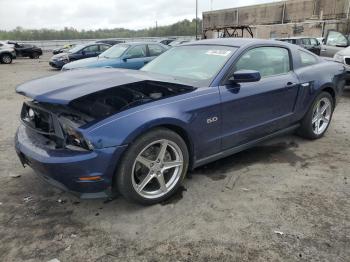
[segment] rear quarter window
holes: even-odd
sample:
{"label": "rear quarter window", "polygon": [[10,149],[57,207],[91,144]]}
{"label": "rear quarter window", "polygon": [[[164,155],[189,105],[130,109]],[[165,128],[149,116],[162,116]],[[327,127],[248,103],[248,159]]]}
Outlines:
{"label": "rear quarter window", "polygon": [[316,64],[318,62],[318,58],[315,56],[309,53],[305,52],[301,50],[299,50],[298,53],[299,53],[300,61],[302,67],[309,66]]}

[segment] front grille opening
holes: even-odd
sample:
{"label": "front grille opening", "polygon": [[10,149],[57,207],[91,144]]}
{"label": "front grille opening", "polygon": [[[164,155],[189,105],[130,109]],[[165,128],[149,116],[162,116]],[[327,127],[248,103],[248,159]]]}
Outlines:
{"label": "front grille opening", "polygon": [[345,58],[345,63],[348,65],[350,65],[350,56],[349,58]]}
{"label": "front grille opening", "polygon": [[39,133],[56,144],[56,148],[60,148],[64,146],[64,136],[61,129],[60,125],[56,119],[53,114],[37,105],[35,102],[24,102],[21,113],[21,120],[23,124],[38,133]]}
{"label": "front grille opening", "polygon": [[36,107],[32,107],[28,104],[24,103],[21,114],[21,119],[30,127],[38,131],[48,133],[54,133],[54,130],[52,122],[52,118],[50,114]]}

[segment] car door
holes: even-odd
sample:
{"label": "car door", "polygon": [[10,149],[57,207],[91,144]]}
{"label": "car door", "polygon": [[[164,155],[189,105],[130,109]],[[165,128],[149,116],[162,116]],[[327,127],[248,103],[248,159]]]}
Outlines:
{"label": "car door", "polygon": [[335,31],[329,31],[325,39],[325,42],[323,46],[322,44],[321,51],[321,56],[329,57],[333,57],[338,51],[342,50],[349,45],[349,42],[346,36],[339,32]]}
{"label": "car door", "polygon": [[302,38],[301,41],[301,46],[307,50],[312,51],[312,47],[311,42],[309,38]]}
{"label": "car door", "polygon": [[26,53],[24,45],[21,45],[16,43],[15,46],[15,48],[17,56],[26,56]]}
{"label": "car door", "polygon": [[286,48],[282,47],[267,46],[269,47],[259,47],[253,48],[245,52],[233,66],[228,76],[233,75],[233,73],[242,70],[252,70],[259,71],[262,77],[260,81],[255,82],[235,84],[233,83],[223,84],[220,88],[222,115],[223,120],[222,129],[223,133],[222,142],[222,147],[224,150],[241,145],[268,135],[282,128],[290,126],[299,88],[298,78],[292,70],[291,52]]}
{"label": "car door", "polygon": [[316,55],[320,55],[320,44],[316,38],[310,38],[310,40],[311,46],[310,51],[316,54]]}
{"label": "car door", "polygon": [[86,58],[93,57],[97,56],[99,53],[99,45],[95,44],[97,45],[92,45],[85,47],[82,51],[82,58]]}
{"label": "car door", "polygon": [[98,56],[99,55],[111,47],[111,45],[101,44],[99,46]]}
{"label": "car door", "polygon": [[147,61],[147,49],[145,43],[141,45],[133,46],[123,55],[122,60],[123,62],[118,67],[130,69],[139,69],[144,66]]}
{"label": "car door", "polygon": [[150,61],[152,60],[167,50],[161,46],[157,44],[148,44],[148,57],[144,64],[146,64]]}

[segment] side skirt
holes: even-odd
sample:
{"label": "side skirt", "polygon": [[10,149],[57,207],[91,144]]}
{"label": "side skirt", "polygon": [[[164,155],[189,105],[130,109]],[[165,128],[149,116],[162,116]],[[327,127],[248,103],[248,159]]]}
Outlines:
{"label": "side skirt", "polygon": [[226,150],[216,154],[195,161],[193,165],[193,169],[206,164],[217,160],[228,156],[242,151],[255,146],[260,143],[275,137],[287,134],[292,132],[297,129],[300,125],[301,124],[296,124],[294,125],[289,127],[278,131],[261,138],[252,141],[245,144],[240,145]]}

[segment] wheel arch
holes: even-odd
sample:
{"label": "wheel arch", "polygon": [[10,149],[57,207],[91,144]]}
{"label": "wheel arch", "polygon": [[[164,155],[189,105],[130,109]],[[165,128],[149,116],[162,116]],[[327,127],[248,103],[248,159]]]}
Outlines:
{"label": "wheel arch", "polygon": [[336,93],[334,89],[334,88],[329,85],[325,85],[327,86],[323,86],[321,89],[321,92],[326,92],[330,94],[332,96],[334,104],[333,103],[333,108],[334,108],[337,101],[336,98],[337,100],[336,95]]}
{"label": "wheel arch", "polygon": [[[187,147],[189,156],[189,164],[188,169],[192,171],[195,158],[194,149],[194,145],[193,141],[192,136],[186,129],[183,122],[178,120],[170,119],[172,120],[150,123],[149,123],[139,128],[134,132],[128,136],[126,140],[128,145],[120,157],[118,161],[122,161],[122,160],[130,146],[131,143],[139,137],[146,133],[150,132],[157,129],[164,128],[168,129],[174,132],[180,136],[184,141]],[[116,165],[115,169],[113,173],[112,182],[112,188],[115,184],[116,176],[119,165]]]}
{"label": "wheel arch", "polygon": [[140,136],[147,132],[149,132],[155,129],[160,128],[166,128],[176,133],[183,139],[186,144],[189,153],[190,159],[189,168],[191,169],[192,166],[194,161],[194,152],[195,152],[194,148],[193,137],[190,133],[186,127],[187,125],[188,124],[178,119],[170,118],[165,118],[167,119],[163,119],[160,121],[155,121],[149,122],[145,124],[130,134],[125,140],[126,144],[129,144]]}
{"label": "wheel arch", "polygon": [[5,51],[0,53],[0,57],[1,57],[6,54],[6,55],[10,55],[12,59],[13,57],[13,56],[11,52]]}

